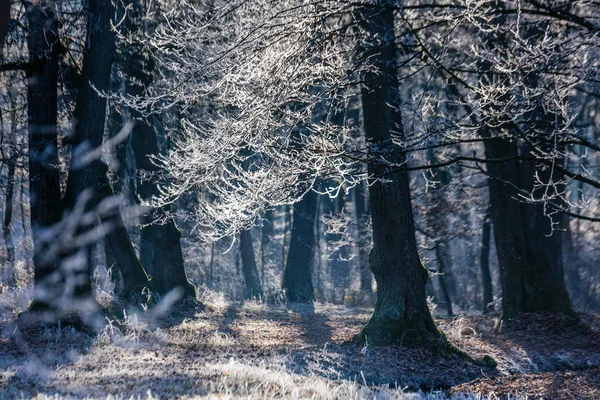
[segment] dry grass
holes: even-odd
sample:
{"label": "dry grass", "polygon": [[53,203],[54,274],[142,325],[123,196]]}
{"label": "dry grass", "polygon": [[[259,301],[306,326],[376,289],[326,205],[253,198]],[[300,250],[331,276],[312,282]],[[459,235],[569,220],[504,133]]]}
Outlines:
{"label": "dry grass", "polygon": [[[450,398],[495,399],[494,392],[505,396],[519,390],[494,390],[493,380],[507,379],[512,370],[529,373],[535,370],[524,358],[539,364],[537,357],[549,357],[539,350],[535,355],[524,339],[518,345],[529,350],[525,355],[515,349],[517,337],[494,331],[494,320],[478,317],[439,321],[451,338],[471,355],[490,353],[499,361],[498,371],[484,370],[461,358],[441,359],[421,351],[395,347],[364,347],[350,341],[369,317],[370,309],[350,308],[318,304],[314,307],[302,306],[267,305],[259,302],[233,303],[221,295],[204,290],[200,297],[207,307],[204,311],[188,310],[187,318],[180,312],[158,322],[149,320],[148,313],[138,315],[130,312],[122,330],[110,325],[95,338],[69,329],[46,329],[35,335],[24,335],[13,329],[14,314],[6,311],[1,314],[0,359],[0,398],[68,399],[72,398],[157,399],[171,398],[266,399],[286,398],[305,399],[446,399],[449,394],[431,389],[455,387]],[[597,361],[598,352],[579,362],[589,362],[588,374]],[[464,394],[477,389],[486,395]],[[15,306],[15,302],[7,301],[5,305]]]}

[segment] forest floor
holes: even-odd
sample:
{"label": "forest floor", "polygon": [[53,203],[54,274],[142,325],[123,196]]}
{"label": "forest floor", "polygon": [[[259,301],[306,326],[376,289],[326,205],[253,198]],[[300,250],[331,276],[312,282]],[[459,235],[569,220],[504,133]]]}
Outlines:
{"label": "forest floor", "polygon": [[108,328],[94,337],[68,329],[45,329],[36,333],[21,333],[14,328],[14,312],[0,308],[0,399],[9,398],[69,399],[74,398],[158,399],[169,398],[225,398],[420,399],[468,398],[473,399],[519,398],[570,399],[600,399],[600,315],[580,314],[581,322],[542,315],[529,315],[511,323],[498,326],[496,317],[468,316],[437,320],[439,326],[456,345],[474,358],[490,355],[499,363],[496,369],[483,368],[459,357],[445,359],[434,357],[422,351],[398,347],[366,347],[352,341],[353,337],[368,320],[371,310],[319,304],[313,307],[296,305],[287,307],[250,302],[243,304],[228,302],[215,294],[202,300],[208,307],[204,310],[191,308],[158,319],[142,314],[129,314],[124,329]]}

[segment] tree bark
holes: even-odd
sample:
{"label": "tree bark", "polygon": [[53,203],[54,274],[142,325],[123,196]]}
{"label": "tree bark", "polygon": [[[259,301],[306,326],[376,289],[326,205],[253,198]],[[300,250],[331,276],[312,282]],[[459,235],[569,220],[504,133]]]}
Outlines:
{"label": "tree bark", "polygon": [[245,291],[244,296],[246,299],[259,298],[263,298],[263,292],[260,281],[254,251],[252,236],[251,230],[245,230],[240,233],[240,249],[243,273],[245,281]]}
{"label": "tree bark", "polygon": [[358,251],[358,259],[360,275],[360,289],[369,299],[373,295],[372,284],[373,276],[369,264],[369,257],[367,249],[367,238],[365,232],[361,232],[362,228],[362,225],[368,217],[368,213],[366,205],[365,183],[361,183],[355,187],[355,206],[358,225],[356,234],[358,235],[357,241]]}
{"label": "tree bark", "polygon": [[[6,263],[6,267],[14,271],[15,255],[15,250],[12,235],[12,229],[11,224],[13,212],[14,184],[16,165],[17,160],[13,155],[8,162],[7,184],[4,208],[5,212],[3,222],[3,232],[7,255]],[[13,285],[15,283],[13,277],[9,281],[9,285]]]}
{"label": "tree bark", "polygon": [[[88,4],[89,26],[90,31],[84,56],[82,84],[78,91],[77,103],[75,111],[77,122],[73,145],[72,167],[70,171],[65,200],[67,205],[73,207],[80,196],[87,190],[92,194],[86,208],[91,211],[103,200],[114,196],[107,177],[107,167],[100,158],[92,160],[86,165],[79,165],[81,148],[96,149],[102,146],[106,116],[106,98],[95,91],[105,92],[110,89],[110,76],[115,46],[115,37],[111,30],[111,19],[114,14],[114,8],[110,0],[90,0]],[[109,227],[105,240],[111,249],[123,276],[126,295],[130,296],[138,294],[142,288],[152,286],[148,277],[138,260],[123,223],[118,205],[110,212],[99,215],[101,222]]]}
{"label": "tree bark", "polygon": [[58,299],[62,298],[64,287],[64,277],[61,272],[59,260],[46,256],[50,245],[44,236],[48,229],[61,221],[62,207],[60,193],[60,177],[58,165],[57,110],[57,86],[59,51],[58,23],[53,9],[44,3],[30,7],[27,13],[28,27],[27,41],[30,61],[32,65],[28,82],[27,102],[28,106],[29,178],[31,225],[33,240],[34,287],[34,300],[29,309],[33,311],[59,308]]}
{"label": "tree bark", "polygon": [[1,57],[2,51],[6,35],[8,31],[10,24],[10,18],[11,0],[0,0],[0,59]]}
{"label": "tree bark", "polygon": [[[522,172],[523,166],[517,161],[510,161],[503,163],[488,163],[491,214],[492,218],[499,266],[501,274],[502,298],[502,318],[511,318],[522,312],[534,312],[543,311],[574,315],[565,287],[562,264],[562,243],[559,232],[554,232],[552,236],[545,236],[550,233],[548,222],[541,209],[542,205],[523,204],[518,199],[518,188],[527,187],[522,181],[528,174]],[[506,139],[491,139],[485,141],[486,157],[491,158],[511,157],[518,154],[516,144]]]}
{"label": "tree bark", "polygon": [[483,315],[493,310],[493,288],[490,269],[489,258],[491,233],[490,212],[489,207],[484,216],[482,232],[482,242],[480,258],[480,265],[482,281],[482,288],[483,294],[482,298],[483,302],[482,307]]}
{"label": "tree bark", "polygon": [[440,287],[442,292],[442,296],[444,300],[446,306],[447,316],[449,317],[453,316],[453,312],[451,296],[448,288],[447,275],[447,270],[445,260],[444,250],[442,249],[443,243],[438,242],[435,246],[435,250],[436,256],[438,262],[439,270],[439,275],[438,275]]}
{"label": "tree bark", "polygon": [[268,210],[263,219],[263,223],[261,233],[261,286],[265,288],[265,282],[268,259],[271,255],[270,246],[274,232],[274,210]]}
{"label": "tree bark", "polygon": [[[564,282],[562,259],[562,241],[560,231],[555,232],[550,236],[549,222],[543,211],[543,204],[526,204],[519,201],[519,190],[535,194],[533,182],[534,175],[538,174],[542,182],[549,181],[551,175],[554,182],[560,182],[560,173],[554,168],[541,167],[534,162],[520,162],[516,159],[502,163],[492,163],[488,164],[491,215],[499,264],[503,297],[502,302],[502,318],[510,318],[520,313],[543,311],[574,315]],[[521,137],[510,122],[492,121],[489,125],[495,128],[483,127],[482,136],[489,139],[484,141],[486,157],[492,159],[519,156],[519,149],[515,138]],[[564,124],[560,115],[544,109],[541,98],[538,105],[520,122],[526,129],[529,143],[542,143],[537,152],[543,152],[549,150],[543,143],[550,143],[555,129]],[[543,24],[525,30],[524,34],[528,40],[537,40],[536,36],[543,38],[545,34],[545,28]],[[532,71],[525,78],[525,83],[532,88],[540,86],[539,73]],[[490,44],[496,43],[502,46],[509,40],[504,33],[495,38],[490,38]],[[499,137],[492,138],[491,129],[509,134],[509,138]],[[483,66],[483,70],[488,71],[493,66],[487,61]],[[499,14],[497,22],[502,23],[506,16]],[[501,78],[489,74],[490,81]],[[525,149],[526,154],[534,149]],[[554,160],[560,164],[560,160]]]}
{"label": "tree bark", "polygon": [[[12,233],[12,222],[15,187],[15,179],[16,165],[18,161],[17,149],[17,145],[16,141],[10,141],[9,146],[11,147],[8,160],[7,181],[4,209],[3,232],[7,256],[5,268],[10,272],[6,278],[9,286],[16,286],[17,281],[15,267],[15,251]],[[14,135],[17,131],[17,115],[16,104],[14,100],[11,101],[11,131]]]}
{"label": "tree bark", "polygon": [[[369,176],[384,177],[390,182],[377,182],[369,187],[369,192],[373,230],[373,248],[370,255],[370,263],[378,288],[376,305],[372,317],[359,336],[362,340],[372,345],[385,345],[395,343],[410,347],[424,347],[441,349],[447,342],[436,326],[427,306],[425,287],[428,275],[420,260],[417,249],[410,193],[408,173],[403,170],[392,172],[385,166],[375,161],[368,165]],[[397,60],[394,39],[394,12],[384,4],[379,7],[372,7],[362,10],[369,47],[365,50],[364,59],[371,60],[371,68],[363,75],[362,100],[365,136],[371,153],[377,146],[381,149],[391,148],[390,157],[397,148],[392,144],[392,131],[402,132],[402,122],[398,107],[397,94],[394,89]],[[378,158],[381,154],[377,151],[373,158]]]}
{"label": "tree bark", "polygon": [[[173,290],[182,290],[184,295],[195,299],[195,288],[188,279],[186,274],[181,246],[181,234],[171,214],[171,207],[169,205],[149,210],[141,218],[140,261],[150,272],[157,286],[159,293],[165,294]],[[135,110],[130,110],[132,117],[137,120],[132,132],[131,143],[135,155],[136,169],[136,179],[137,195],[143,200],[149,200],[160,194],[157,181],[159,169],[152,161],[151,157],[159,155],[159,149],[157,135],[153,127]],[[127,93],[132,96],[143,96],[146,89],[152,82],[154,65],[150,56],[144,54],[142,49],[132,46],[127,49],[124,69],[128,77]],[[133,11],[128,22],[130,29],[141,32],[144,28],[138,22],[141,5],[137,0],[133,0]]]}
{"label": "tree bark", "polygon": [[317,194],[313,191],[308,191],[301,200],[294,205],[294,216],[291,231],[291,235],[287,260],[284,271],[282,288],[286,291],[287,300],[291,302],[313,303],[314,299],[314,291],[312,281],[313,248],[315,239],[314,230],[315,219],[317,211]]}

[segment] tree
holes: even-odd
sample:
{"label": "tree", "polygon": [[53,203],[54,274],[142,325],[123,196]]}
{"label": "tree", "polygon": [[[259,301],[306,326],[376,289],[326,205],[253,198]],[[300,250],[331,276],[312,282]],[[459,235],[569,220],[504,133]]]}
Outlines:
{"label": "tree", "polygon": [[28,111],[29,175],[31,222],[34,247],[33,261],[34,267],[34,298],[29,310],[36,312],[40,311],[44,313],[44,319],[51,320],[58,318],[54,313],[61,306],[55,302],[63,297],[64,276],[60,270],[59,260],[48,254],[50,244],[46,236],[49,229],[60,222],[62,214],[62,208],[60,190],[60,177],[58,166],[57,111],[57,93],[58,63],[60,55],[60,45],[58,33],[58,21],[51,5],[44,2],[29,7],[27,11],[28,30],[27,39],[29,58],[31,66],[27,97]]}
{"label": "tree", "polygon": [[240,233],[240,247],[242,267],[245,283],[245,288],[244,297],[248,299],[257,298],[263,298],[263,292],[256,262],[251,230],[245,230]]}
{"label": "tree", "polygon": [[491,232],[490,213],[488,209],[483,218],[482,237],[482,241],[480,257],[480,264],[483,294],[482,295],[482,312],[485,314],[493,310],[493,289],[490,268],[489,262],[490,244],[491,237],[490,230]]}
{"label": "tree", "polygon": [[[141,216],[140,261],[151,273],[159,293],[165,294],[173,290],[181,290],[183,295],[195,299],[195,288],[187,278],[181,246],[181,234],[171,214],[171,204],[160,207],[153,207]],[[130,109],[131,115],[137,120],[131,135],[131,143],[135,157],[137,194],[143,202],[148,202],[159,193],[157,175],[160,169],[152,159],[160,154],[155,128],[149,124],[155,119],[151,118],[146,119],[135,109]],[[123,67],[127,80],[126,89],[127,95],[135,97],[142,96],[152,81],[154,66],[151,56],[133,42],[124,49]],[[131,1],[132,9],[128,11],[127,22],[129,31],[138,35],[143,34],[145,28],[140,21],[144,10],[139,1]]]}
{"label": "tree", "polygon": [[312,281],[313,250],[315,239],[315,219],[317,211],[317,194],[310,189],[299,202],[294,204],[290,243],[283,276],[282,287],[286,292],[287,299],[291,302],[299,302],[308,303],[314,301],[314,291]]}
{"label": "tree", "polygon": [[[363,329],[360,335],[365,342],[376,345],[396,343],[411,347],[443,348],[446,339],[437,328],[427,306],[425,289],[428,273],[421,263],[417,250],[411,202],[408,172],[402,170],[390,173],[386,163],[370,163],[367,168],[370,175],[381,180],[385,175],[387,182],[374,184],[369,187],[369,195],[373,228],[373,248],[370,255],[370,264],[377,283],[377,301],[374,312],[369,322]],[[392,145],[392,137],[396,131],[402,136],[403,124],[398,108],[398,95],[394,87],[397,64],[397,52],[394,40],[394,12],[384,4],[364,10],[361,16],[365,21],[365,59],[370,59],[371,69],[365,73],[362,97],[365,137],[371,148],[385,149]]]}
{"label": "tree", "polygon": [[370,299],[373,293],[372,284],[373,276],[370,268],[367,247],[370,242],[367,233],[363,231],[366,224],[368,216],[367,199],[366,195],[365,184],[361,182],[355,189],[354,196],[357,219],[357,234],[358,238],[357,243],[358,259],[360,275],[360,288],[362,292],[366,294],[367,298]]}

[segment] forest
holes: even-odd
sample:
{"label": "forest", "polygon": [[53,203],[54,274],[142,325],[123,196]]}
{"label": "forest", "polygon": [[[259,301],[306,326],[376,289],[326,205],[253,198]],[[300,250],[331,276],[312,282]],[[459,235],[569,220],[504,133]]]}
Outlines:
{"label": "forest", "polygon": [[600,399],[600,1],[589,0],[0,0],[0,399],[462,399],[466,400]]}

